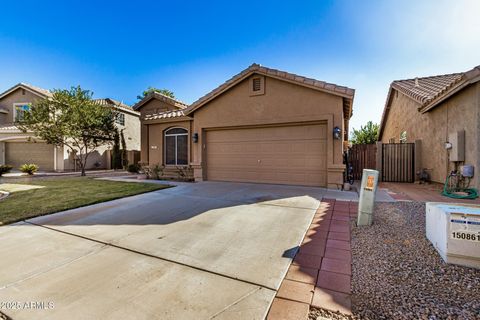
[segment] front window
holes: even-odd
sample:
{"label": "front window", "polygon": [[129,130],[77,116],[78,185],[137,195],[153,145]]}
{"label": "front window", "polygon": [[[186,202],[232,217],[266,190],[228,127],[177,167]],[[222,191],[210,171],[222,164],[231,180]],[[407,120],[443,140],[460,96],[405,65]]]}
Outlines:
{"label": "front window", "polygon": [[30,109],[30,104],[28,103],[16,103],[18,104],[14,104],[14,108],[15,112],[14,111],[15,117],[14,121],[16,122],[20,122],[24,120],[25,112],[28,112]]}
{"label": "front window", "polygon": [[165,131],[165,165],[188,165],[188,130],[181,128],[173,128]]}
{"label": "front window", "polygon": [[125,124],[125,114],[120,112],[117,112],[115,116],[115,122],[116,124],[124,126]]}

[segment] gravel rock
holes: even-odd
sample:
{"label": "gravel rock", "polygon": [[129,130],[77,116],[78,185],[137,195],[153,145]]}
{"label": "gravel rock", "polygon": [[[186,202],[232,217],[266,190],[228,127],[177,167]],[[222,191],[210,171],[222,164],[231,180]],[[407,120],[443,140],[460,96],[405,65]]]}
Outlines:
{"label": "gravel rock", "polygon": [[446,264],[425,236],[425,204],[415,202],[377,203],[374,215],[374,225],[368,227],[354,228],[352,232],[352,311],[355,316],[364,319],[480,319],[480,270],[464,267]]}
{"label": "gravel rock", "polygon": [[358,317],[354,316],[346,315],[339,312],[333,312],[328,310],[311,307],[308,320],[331,320],[329,319],[338,320],[354,320],[359,319]]}

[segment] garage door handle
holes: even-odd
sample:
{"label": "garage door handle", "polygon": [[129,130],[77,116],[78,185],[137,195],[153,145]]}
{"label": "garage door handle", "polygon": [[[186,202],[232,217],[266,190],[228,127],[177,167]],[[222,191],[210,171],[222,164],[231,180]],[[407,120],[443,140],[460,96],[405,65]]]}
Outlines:
{"label": "garage door handle", "polygon": [[257,161],[260,165],[261,161],[261,160],[257,160]]}

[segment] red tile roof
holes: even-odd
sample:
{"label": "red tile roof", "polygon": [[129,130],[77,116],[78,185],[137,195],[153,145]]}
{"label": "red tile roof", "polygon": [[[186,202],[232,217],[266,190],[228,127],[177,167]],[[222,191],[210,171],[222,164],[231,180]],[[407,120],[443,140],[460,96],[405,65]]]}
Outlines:
{"label": "red tile roof", "polygon": [[454,74],[449,74],[427,77],[393,81],[392,87],[405,94],[418,102],[422,105],[424,105],[430,102],[437,97],[451,88],[457,83],[462,80],[464,73],[452,73]]}
{"label": "red tile roof", "polygon": [[480,81],[480,65],[465,72],[440,75],[402,80],[393,81],[390,87],[381,120],[379,131],[379,140],[381,139],[384,127],[387,120],[394,91],[396,90],[406,95],[418,103],[418,111],[424,113],[434,108],[453,95],[474,83]]}
{"label": "red tile roof", "polygon": [[184,110],[169,110],[171,111],[166,111],[153,114],[149,114],[145,115],[144,120],[148,121],[149,120],[169,119],[174,118],[184,117],[185,115]]}

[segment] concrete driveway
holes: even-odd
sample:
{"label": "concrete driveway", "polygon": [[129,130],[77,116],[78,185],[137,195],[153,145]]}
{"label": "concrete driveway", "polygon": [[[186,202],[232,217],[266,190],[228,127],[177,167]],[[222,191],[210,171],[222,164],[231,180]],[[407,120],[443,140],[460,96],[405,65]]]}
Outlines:
{"label": "concrete driveway", "polygon": [[1,306],[0,310],[15,319],[47,318],[52,319],[120,319],[263,319],[297,249],[310,223],[322,197],[356,199],[355,193],[338,192],[317,188],[235,183],[204,182],[191,184],[181,184],[172,188],[37,218],[0,228],[0,302],[11,302],[9,306]]}

